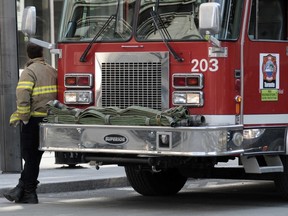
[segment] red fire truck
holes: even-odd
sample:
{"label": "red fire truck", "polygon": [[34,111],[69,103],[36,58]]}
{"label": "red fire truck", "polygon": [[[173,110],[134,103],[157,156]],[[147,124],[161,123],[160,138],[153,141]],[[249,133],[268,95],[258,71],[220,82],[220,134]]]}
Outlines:
{"label": "red fire truck", "polygon": [[[162,126],[144,126],[53,123],[45,123],[41,125],[41,150],[80,155],[83,162],[96,161],[96,165],[117,164],[124,167],[131,186],[139,193],[145,195],[168,195],[177,193],[183,186],[188,178],[216,178],[273,180],[284,196],[288,199],[288,134],[288,31],[287,0],[109,0],[65,0],[59,40],[57,46],[32,38],[35,31],[35,8],[27,8],[23,21],[23,32],[29,35],[31,41],[49,48],[51,52],[59,54],[58,68],[59,82],[59,101],[68,106],[80,108],[93,107],[116,107],[124,109],[130,106],[146,107],[161,111],[180,106],[186,107],[190,116],[198,119],[195,125],[180,125],[176,127]],[[222,166],[231,161],[237,161],[236,166]]]}

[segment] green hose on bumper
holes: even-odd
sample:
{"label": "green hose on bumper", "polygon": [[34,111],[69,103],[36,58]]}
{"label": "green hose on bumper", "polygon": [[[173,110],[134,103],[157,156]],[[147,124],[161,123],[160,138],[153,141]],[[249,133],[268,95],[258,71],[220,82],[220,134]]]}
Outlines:
{"label": "green hose on bumper", "polygon": [[108,125],[116,125],[139,126],[169,126],[173,127],[178,126],[193,126],[205,123],[204,117],[198,118],[189,115],[186,107],[181,106],[161,111],[145,107],[135,106],[130,106],[125,109],[121,109],[117,107],[98,107],[92,106],[85,109],[72,108],[65,105],[56,100],[47,103],[48,113],[46,120],[48,123],[69,124],[85,124]]}

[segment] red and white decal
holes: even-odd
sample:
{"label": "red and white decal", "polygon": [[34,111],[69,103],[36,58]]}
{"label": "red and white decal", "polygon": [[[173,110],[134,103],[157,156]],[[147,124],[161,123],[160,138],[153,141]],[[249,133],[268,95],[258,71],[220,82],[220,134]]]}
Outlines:
{"label": "red and white decal", "polygon": [[280,58],[279,54],[265,53],[261,53],[260,56],[260,68],[259,72],[260,76],[260,89],[279,89],[279,79],[280,69],[279,65]]}

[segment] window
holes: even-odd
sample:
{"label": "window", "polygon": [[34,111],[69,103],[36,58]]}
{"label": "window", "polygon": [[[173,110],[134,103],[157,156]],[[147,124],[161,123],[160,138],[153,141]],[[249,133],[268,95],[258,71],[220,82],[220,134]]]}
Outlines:
{"label": "window", "polygon": [[[199,33],[199,8],[201,4],[209,2],[209,0],[162,0],[158,1],[154,0],[148,1],[141,1],[140,9],[138,19],[136,33],[137,40],[142,41],[162,40],[161,31],[166,33],[167,40],[203,40],[203,36]],[[236,40],[239,36],[241,21],[243,2],[242,0],[211,0],[220,4],[221,10],[221,31],[216,37],[220,40]]]}
{"label": "window", "polygon": [[251,39],[268,40],[287,40],[287,0],[253,0],[253,3],[251,13],[249,29],[249,36]]}
{"label": "window", "polygon": [[66,9],[64,11],[64,19],[62,23],[61,38],[60,40],[65,41],[91,41],[95,36],[97,40],[106,41],[124,41],[129,39],[132,34],[132,30],[133,14],[135,10],[135,3],[127,0],[115,1],[103,1],[97,0],[92,3],[83,1],[67,1],[66,5]]}

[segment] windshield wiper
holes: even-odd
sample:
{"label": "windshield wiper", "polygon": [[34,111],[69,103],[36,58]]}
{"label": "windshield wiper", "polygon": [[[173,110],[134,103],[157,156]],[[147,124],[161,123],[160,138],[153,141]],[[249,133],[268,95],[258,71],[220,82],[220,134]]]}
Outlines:
{"label": "windshield wiper", "polygon": [[179,56],[176,52],[170,45],[168,41],[168,39],[171,40],[171,37],[162,20],[158,12],[159,2],[159,0],[157,0],[155,4],[155,9],[150,12],[150,14],[152,18],[154,25],[159,32],[163,42],[164,42],[167,48],[173,57],[179,62],[183,62],[185,60]]}
{"label": "windshield wiper", "polygon": [[120,0],[118,0],[118,4],[116,9],[116,13],[111,15],[104,24],[98,32],[90,42],[89,44],[84,51],[79,60],[81,62],[86,62],[86,59],[87,55],[91,48],[93,44],[98,38],[106,29],[114,18],[115,20],[117,16],[119,10]]}
{"label": "windshield wiper", "polygon": [[86,59],[87,55],[91,48],[93,43],[97,40],[97,39],[104,31],[108,27],[110,23],[116,16],[114,15],[115,14],[111,15],[102,27],[90,42],[89,45],[88,45],[83,53],[80,58],[80,62],[86,62]]}

